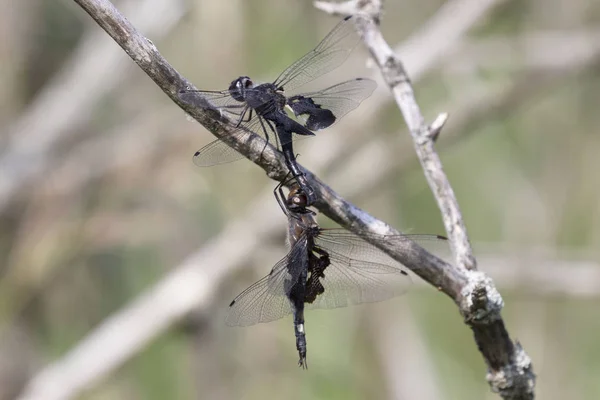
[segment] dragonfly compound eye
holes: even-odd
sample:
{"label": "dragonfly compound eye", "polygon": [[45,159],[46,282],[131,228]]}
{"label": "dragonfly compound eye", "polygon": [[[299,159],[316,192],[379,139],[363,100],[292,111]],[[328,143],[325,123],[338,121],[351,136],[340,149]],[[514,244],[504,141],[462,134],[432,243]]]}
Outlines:
{"label": "dragonfly compound eye", "polygon": [[246,92],[245,94],[245,89],[252,87],[252,82],[248,76],[242,76],[232,81],[228,89],[229,93],[236,101],[241,102],[245,102]]}

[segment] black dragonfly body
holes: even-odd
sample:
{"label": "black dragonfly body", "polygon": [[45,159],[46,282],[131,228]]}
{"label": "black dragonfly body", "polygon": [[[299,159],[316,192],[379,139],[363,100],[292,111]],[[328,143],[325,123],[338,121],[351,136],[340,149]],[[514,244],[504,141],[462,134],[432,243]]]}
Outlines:
{"label": "black dragonfly body", "polygon": [[[276,320],[288,314],[293,314],[296,345],[299,355],[299,365],[306,369],[306,339],[304,325],[304,309],[324,309],[342,307],[354,304],[382,301],[404,293],[412,280],[401,265],[375,247],[354,234],[342,229],[323,229],[316,223],[315,213],[308,209],[306,196],[298,186],[294,184],[286,199],[280,184],[276,193],[277,199],[289,219],[288,240],[290,247],[288,254],[274,266],[269,274],[245,290],[232,301],[226,323],[231,326],[245,326]],[[402,235],[386,236],[378,235],[375,240],[431,242],[445,241],[445,237],[434,235]]]}
{"label": "black dragonfly body", "polygon": [[[342,21],[311,51],[292,64],[272,83],[256,84],[247,76],[242,76],[232,81],[228,89],[223,91],[181,90],[180,97],[186,102],[202,107],[210,106],[219,110],[236,130],[234,134],[256,133],[267,140],[272,136],[277,140],[286,160],[286,164],[307,196],[309,206],[314,200],[314,193],[308,184],[296,161],[292,143],[295,138],[314,135],[313,131],[327,128],[356,107],[373,92],[376,86],[375,81],[359,78],[343,82],[320,91],[291,95],[291,91],[336,68],[344,62],[359,41],[350,16]],[[194,156],[195,165],[208,166],[230,162],[242,158],[240,154],[221,140],[217,139],[196,152]],[[296,119],[291,118],[286,112],[286,108],[290,109]]]}

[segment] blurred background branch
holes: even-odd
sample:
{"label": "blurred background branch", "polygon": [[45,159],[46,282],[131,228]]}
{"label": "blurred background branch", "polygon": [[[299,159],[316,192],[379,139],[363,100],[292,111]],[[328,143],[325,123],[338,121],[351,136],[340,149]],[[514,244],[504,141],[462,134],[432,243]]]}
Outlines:
{"label": "blurred background branch", "polygon": [[[67,138],[71,140],[79,134],[85,133],[80,127],[86,124],[93,115],[92,111],[104,96],[109,93],[127,77],[128,58],[107,39],[105,34],[96,30],[90,30],[61,69],[27,107],[5,134],[5,147],[0,160],[0,208],[4,207],[20,186],[33,183],[49,167],[48,155]],[[185,13],[183,1],[147,0],[142,2],[136,1],[123,2],[123,10],[147,35],[157,38],[165,37]]]}
{"label": "blurred background branch", "polygon": [[[506,303],[504,316],[537,364],[539,398],[594,398],[600,396],[594,372],[598,367],[596,331],[600,232],[600,192],[594,183],[600,145],[597,139],[598,67],[597,42],[579,41],[597,31],[598,5],[588,1],[503,1],[455,40],[438,36],[430,46],[398,45],[428,119],[447,109],[452,116],[437,144],[461,204],[478,259],[503,292]],[[263,172],[245,162],[208,170],[195,170],[190,155],[213,137],[187,121],[103,33],[98,36],[123,61],[122,80],[83,113],[87,120],[50,148],[34,179],[12,191],[0,214],[0,306],[0,398],[14,398],[36,371],[47,371],[69,359],[89,333],[128,310],[140,294],[151,294],[172,270],[164,265],[183,265],[197,250],[206,255],[204,245],[228,239],[225,223],[264,212],[249,207],[273,190]],[[365,321],[365,310],[381,330],[393,329],[386,316],[408,305],[411,314],[397,313],[397,323],[414,323],[427,351],[418,379],[436,376],[434,393],[446,393],[448,398],[481,399],[490,391],[481,378],[482,362],[448,301],[426,287],[387,304],[310,314],[311,344],[317,357],[304,377],[287,361],[295,357],[287,321],[248,329],[226,329],[221,325],[227,304],[238,291],[266,272],[284,251],[280,211],[273,201],[261,224],[275,227],[265,234],[246,230],[233,237],[245,242],[257,236],[262,245],[210,283],[222,282],[209,300],[186,317],[175,317],[147,334],[157,338],[137,343],[123,331],[122,346],[106,349],[101,373],[95,378],[88,369],[58,381],[79,384],[71,396],[85,398],[210,398],[269,397],[284,390],[293,398],[321,398],[325,396],[398,398],[388,377],[400,370],[371,346],[380,344]],[[301,2],[226,1],[200,0],[184,4],[182,18],[162,36],[142,30],[184,74],[208,89],[218,89],[240,73],[269,78],[307,50],[331,28],[333,21]],[[302,144],[300,159],[346,197],[394,224],[418,232],[441,232],[442,226],[408,142],[398,143],[397,132],[401,125],[384,90],[378,91],[336,130],[328,130]],[[1,55],[0,78],[0,159],[7,159],[8,134],[37,97],[60,72],[89,32],[99,32],[71,1],[0,2]],[[444,1],[388,2],[382,24],[386,37],[403,42],[436,15]],[[120,1],[119,6],[134,24],[144,1]],[[345,65],[352,75],[378,75],[352,60]],[[432,60],[425,53],[435,45],[448,51]],[[417,346],[412,333],[395,345]],[[160,26],[167,25],[163,15],[153,14]],[[73,86],[85,88],[91,82],[76,80]],[[255,188],[264,185],[264,193],[257,197]]]}

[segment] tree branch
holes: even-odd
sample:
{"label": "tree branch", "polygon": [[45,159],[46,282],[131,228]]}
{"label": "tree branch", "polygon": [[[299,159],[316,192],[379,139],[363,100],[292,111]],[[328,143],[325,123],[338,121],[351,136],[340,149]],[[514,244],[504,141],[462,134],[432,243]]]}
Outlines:
{"label": "tree branch", "polygon": [[384,39],[379,28],[379,24],[382,8],[381,0],[359,0],[339,3],[340,9],[336,9],[336,4],[330,4],[325,8],[322,2],[316,4],[332,13],[348,13],[349,4],[353,3],[355,7],[349,14],[358,14],[357,25],[364,42],[380,69],[384,79],[388,85],[405,120],[412,137],[416,153],[421,164],[426,178],[438,204],[451,245],[456,264],[453,272],[466,279],[453,281],[456,296],[451,296],[459,306],[466,323],[471,327],[476,343],[486,362],[488,369],[487,379],[493,391],[499,393],[504,399],[532,399],[534,395],[535,377],[530,359],[518,342],[512,342],[500,314],[503,305],[503,301],[492,280],[483,273],[477,270],[476,260],[473,254],[455,194],[443,169],[441,161],[434,148],[434,144],[447,119],[447,113],[440,114],[432,124],[427,125],[416,100],[412,86],[401,59],[397,56]]}

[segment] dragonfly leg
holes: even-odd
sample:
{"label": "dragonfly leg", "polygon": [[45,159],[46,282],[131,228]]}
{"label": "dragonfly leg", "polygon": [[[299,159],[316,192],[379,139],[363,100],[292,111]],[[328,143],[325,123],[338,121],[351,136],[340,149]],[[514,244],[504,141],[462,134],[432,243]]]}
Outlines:
{"label": "dragonfly leg", "polygon": [[[242,110],[240,117],[237,122],[235,126],[238,129],[242,122],[249,122],[251,120],[252,116],[253,109],[248,106],[244,106],[246,107]],[[245,121],[244,121],[244,117],[246,116],[247,113],[249,116],[247,120]],[[250,110],[249,112],[247,111]]]}
{"label": "dragonfly leg", "polygon": [[283,144],[283,151],[286,162],[287,167],[292,173],[299,185],[303,193],[306,195],[307,201],[306,207],[312,205],[316,200],[316,196],[314,191],[308,182],[305,175],[300,170],[296,161],[296,159],[292,149],[291,143]]}
{"label": "dragonfly leg", "polygon": [[[264,123],[266,123],[270,130],[270,131],[274,133],[275,131],[271,123],[267,118],[263,118],[259,116],[258,118],[264,133],[265,133],[265,138],[266,142],[265,145],[261,151],[261,161],[264,152],[266,148],[269,143],[269,140],[270,136],[264,125]],[[274,136],[277,137],[277,135]]]}
{"label": "dragonfly leg", "polygon": [[289,211],[286,205],[286,198],[282,188],[286,184],[289,182],[288,176],[289,177],[291,173],[289,170],[283,180],[278,183],[273,191],[274,196],[276,199],[280,207],[286,216],[290,215]]}

